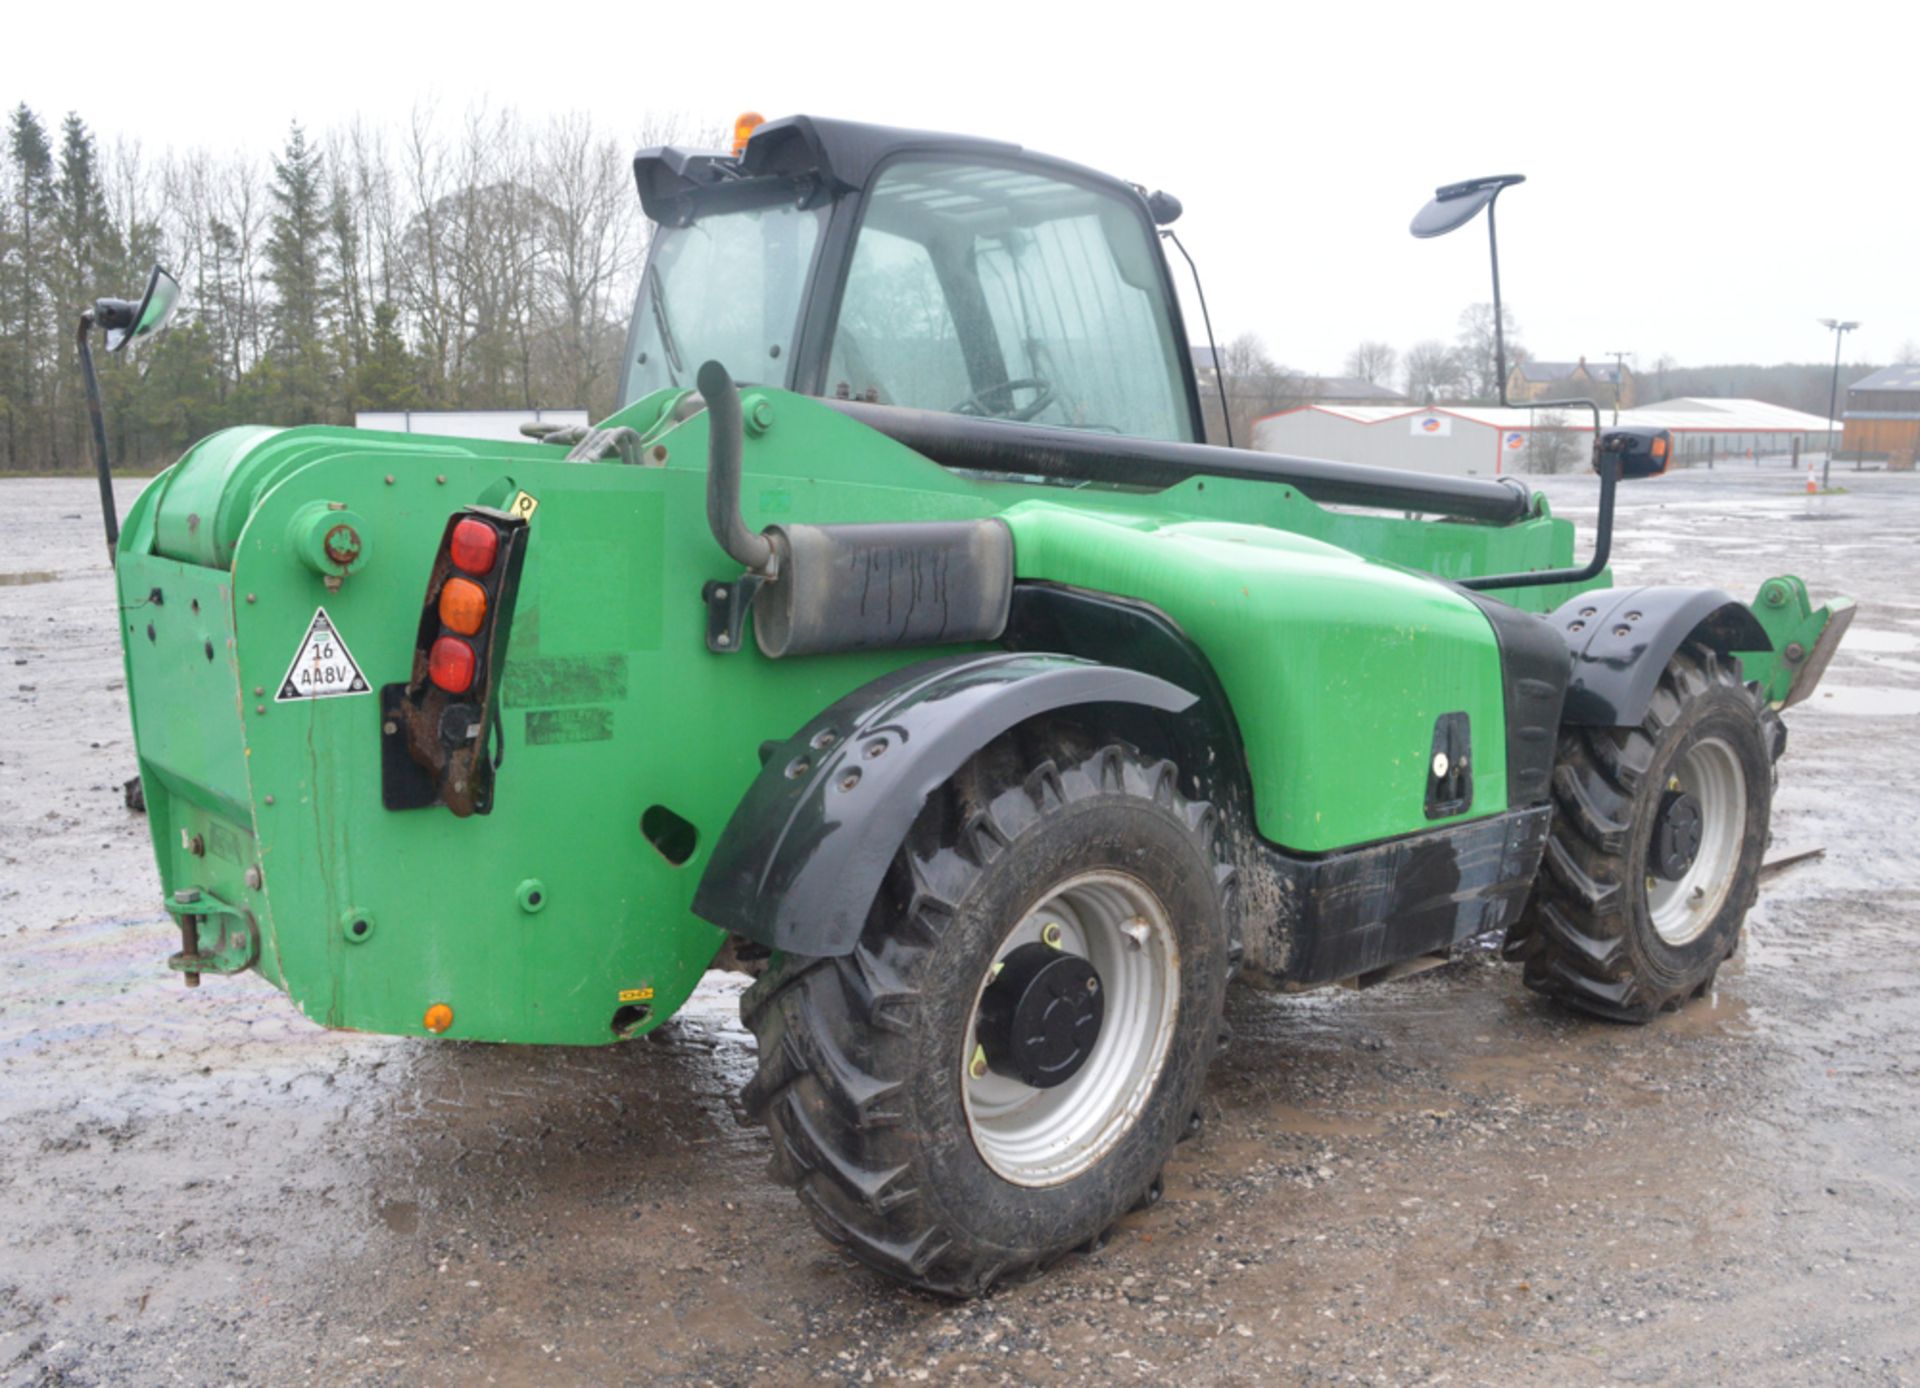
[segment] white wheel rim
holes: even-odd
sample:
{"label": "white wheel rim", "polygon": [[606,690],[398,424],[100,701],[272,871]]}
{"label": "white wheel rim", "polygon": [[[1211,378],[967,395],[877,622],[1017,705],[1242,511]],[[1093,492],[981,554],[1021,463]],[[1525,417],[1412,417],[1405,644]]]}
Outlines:
{"label": "white wheel rim", "polygon": [[1747,795],[1744,769],[1731,745],[1715,737],[1692,744],[1671,772],[1667,789],[1689,793],[1699,804],[1702,823],[1702,842],[1689,869],[1675,881],[1649,874],[1646,890],[1647,910],[1656,933],[1667,945],[1682,946],[1698,938],[1722,910],[1734,880],[1745,837]]}
{"label": "white wheel rim", "polygon": [[1096,1165],[1132,1127],[1155,1090],[1172,1042],[1179,1004],[1179,953],[1165,906],[1146,884],[1122,872],[1096,871],[1078,875],[1050,890],[1003,939],[995,955],[996,964],[1020,946],[1044,940],[1048,924],[1058,925],[1057,947],[1086,959],[1098,974],[1105,992],[1102,1028],[1086,1061],[1067,1081],[1050,1088],[1037,1088],[996,1072],[974,1075],[980,1002],[995,971],[991,966],[979,982],[960,1060],[960,1081],[970,1135],[980,1156],[999,1176],[1017,1185],[1037,1187],[1065,1183]]}

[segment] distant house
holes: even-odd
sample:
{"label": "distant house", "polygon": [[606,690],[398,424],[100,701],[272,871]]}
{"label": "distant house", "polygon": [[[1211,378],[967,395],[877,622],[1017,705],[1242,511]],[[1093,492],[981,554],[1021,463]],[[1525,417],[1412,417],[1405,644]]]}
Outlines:
{"label": "distant house", "polygon": [[1920,365],[1895,365],[1875,373],[1848,387],[1841,450],[1887,455],[1890,467],[1913,468],[1920,449]]}
{"label": "distant house", "polygon": [[1606,405],[1617,403],[1620,408],[1631,408],[1635,403],[1635,380],[1631,369],[1617,363],[1590,364],[1583,356],[1573,362],[1524,360],[1508,371],[1507,396],[1515,404],[1557,398],[1573,398],[1588,395]]}

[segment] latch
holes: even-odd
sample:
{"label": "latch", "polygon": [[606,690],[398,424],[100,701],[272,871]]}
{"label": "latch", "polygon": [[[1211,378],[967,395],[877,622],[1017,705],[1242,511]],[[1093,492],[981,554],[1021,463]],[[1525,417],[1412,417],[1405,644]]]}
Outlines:
{"label": "latch", "polygon": [[1458,815],[1469,808],[1473,799],[1469,715],[1463,711],[1444,713],[1436,720],[1428,769],[1426,804],[1426,815],[1430,820]]}
{"label": "latch", "polygon": [[236,974],[253,966],[259,957],[258,929],[250,912],[226,903],[198,887],[188,887],[175,891],[165,904],[181,928],[182,950],[168,958],[168,967],[184,974],[187,987],[198,987],[202,972]]}

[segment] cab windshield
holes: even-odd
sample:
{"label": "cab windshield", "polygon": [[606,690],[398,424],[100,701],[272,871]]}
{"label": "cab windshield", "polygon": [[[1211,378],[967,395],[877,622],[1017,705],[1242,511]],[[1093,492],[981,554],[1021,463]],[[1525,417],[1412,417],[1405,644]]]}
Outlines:
{"label": "cab windshield", "polygon": [[1110,193],[1031,170],[927,160],[893,163],[875,181],[855,243],[831,348],[825,392],[828,396],[1166,440],[1191,441],[1194,435],[1152,233],[1141,215]]}
{"label": "cab windshield", "polygon": [[635,307],[621,400],[627,404],[657,389],[691,387],[700,365],[711,358],[725,364],[743,383],[784,384],[798,325],[799,309],[827,209],[803,210],[787,202],[704,217],[687,226],[659,228]]}

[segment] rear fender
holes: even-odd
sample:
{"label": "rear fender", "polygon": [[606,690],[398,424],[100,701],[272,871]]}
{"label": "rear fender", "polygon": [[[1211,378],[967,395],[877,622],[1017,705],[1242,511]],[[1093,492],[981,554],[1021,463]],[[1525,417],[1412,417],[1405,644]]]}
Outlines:
{"label": "rear fender", "polygon": [[1054,653],[993,653],[945,657],[907,667],[857,689],[828,708],[771,753],[717,843],[692,902],[693,913],[722,928],[774,949],[812,956],[843,955],[853,950],[888,866],[928,796],[989,741],[1033,716],[1071,707],[1122,704],[1179,715],[1195,705],[1196,695],[1155,676]]}
{"label": "rear fender", "polygon": [[1561,721],[1573,725],[1622,727],[1638,724],[1646,714],[1662,671],[1684,642],[1695,640],[1722,654],[1772,651],[1772,638],[1747,607],[1720,589],[1657,586],[1589,591],[1560,606],[1550,619],[1568,643],[1574,663]]}

